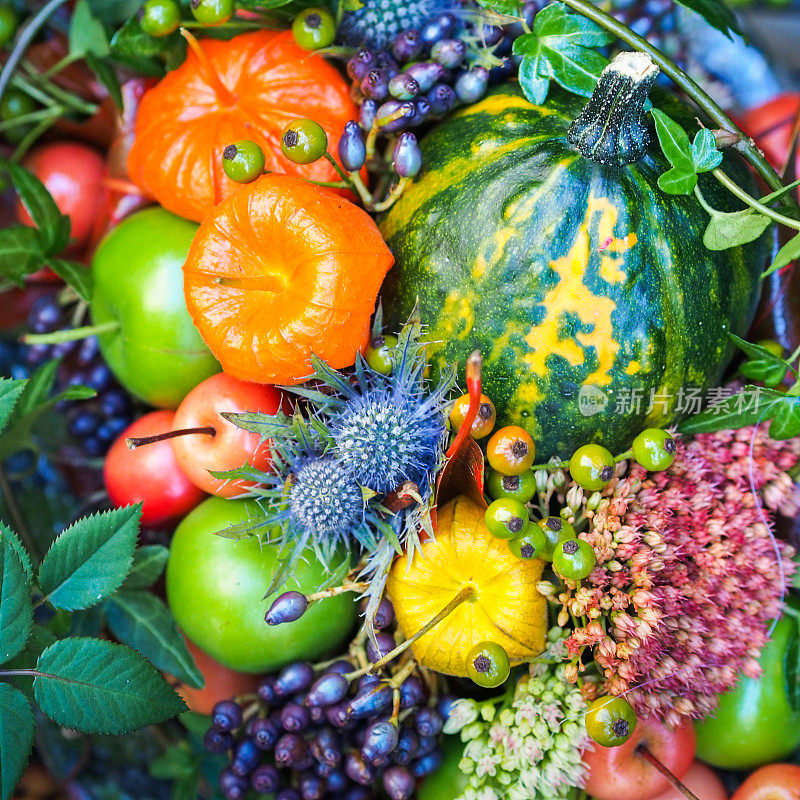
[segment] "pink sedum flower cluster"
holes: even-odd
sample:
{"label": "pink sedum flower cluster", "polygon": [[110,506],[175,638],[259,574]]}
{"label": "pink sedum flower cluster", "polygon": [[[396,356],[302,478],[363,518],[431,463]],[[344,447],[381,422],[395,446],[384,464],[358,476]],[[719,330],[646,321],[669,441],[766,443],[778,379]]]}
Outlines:
{"label": "pink sedum flower cluster", "polygon": [[[581,586],[567,581],[568,590],[556,598],[563,604],[560,622],[569,616],[576,622],[566,644],[571,661],[567,668],[567,678],[577,681],[589,647],[600,672],[599,679],[587,673],[582,689],[588,700],[599,694],[627,695],[641,717],[655,715],[669,724],[678,724],[682,717],[701,718],[715,709],[718,694],[735,686],[740,673],[757,677],[759,652],[766,640],[771,620],[779,614],[781,601],[795,564],[790,561],[791,549],[770,535],[774,511],[790,516],[798,511],[797,488],[787,473],[800,458],[800,441],[775,442],[760,430],[746,429],[701,435],[680,444],[674,464],[664,473],[649,473],[633,462],[627,475],[615,478],[604,491],[595,512],[586,511],[590,527],[579,535],[595,547],[598,565]],[[751,491],[751,473],[758,500]]]}

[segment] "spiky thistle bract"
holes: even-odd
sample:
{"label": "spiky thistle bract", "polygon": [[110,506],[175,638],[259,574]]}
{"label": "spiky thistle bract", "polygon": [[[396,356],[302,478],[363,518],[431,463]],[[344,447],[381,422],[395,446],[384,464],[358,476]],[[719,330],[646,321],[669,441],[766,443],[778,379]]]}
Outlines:
{"label": "spiky thistle bract", "polygon": [[[371,581],[367,617],[377,607],[393,557],[405,551],[410,559],[420,547],[420,530],[434,535],[430,518],[436,475],[445,462],[448,397],[454,385],[455,370],[449,370],[434,383],[426,377],[427,361],[421,326],[416,312],[399,333],[391,375],[384,375],[372,369],[359,354],[351,374],[343,374],[312,356],[313,373],[304,385],[287,388],[301,399],[293,415],[250,413],[225,415],[231,422],[270,441],[274,469],[268,474],[247,467],[219,476],[243,478],[256,483],[251,491],[268,514],[257,529],[247,522],[223,533],[229,536],[257,535],[269,529],[272,542],[277,536],[282,546],[282,567],[268,591],[276,590],[309,543],[325,564],[343,544],[367,558],[362,577]],[[380,334],[381,316],[379,309],[372,334]]]}

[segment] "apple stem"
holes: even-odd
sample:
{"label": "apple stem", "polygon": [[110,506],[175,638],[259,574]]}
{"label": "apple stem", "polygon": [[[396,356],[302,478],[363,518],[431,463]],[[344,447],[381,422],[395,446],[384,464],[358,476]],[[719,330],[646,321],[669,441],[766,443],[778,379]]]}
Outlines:
{"label": "apple stem", "polygon": [[673,788],[689,800],[699,800],[699,798],[668,769],[645,745],[641,744],[636,748],[638,753],[662,774],[667,780]]}
{"label": "apple stem", "polygon": [[199,427],[182,429],[170,431],[147,437],[138,437],[126,438],[126,444],[129,449],[133,450],[140,446],[146,445],[175,438],[186,435],[200,434],[212,436],[216,436],[216,429],[210,425],[206,427]]}
{"label": "apple stem", "polygon": [[26,334],[21,337],[20,341],[25,344],[30,345],[42,344],[46,345],[63,343],[81,340],[92,336],[117,330],[121,327],[120,323],[114,319],[104,323],[67,329],[41,334]]}

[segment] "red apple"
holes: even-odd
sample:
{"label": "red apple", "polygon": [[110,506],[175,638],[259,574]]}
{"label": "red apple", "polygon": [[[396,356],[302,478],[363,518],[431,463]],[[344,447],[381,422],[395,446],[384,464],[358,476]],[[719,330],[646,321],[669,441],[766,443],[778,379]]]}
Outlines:
{"label": "red apple", "polygon": [[261,442],[259,435],[240,429],[222,417],[221,413],[261,412],[274,415],[281,407],[283,394],[272,386],[245,382],[224,373],[219,373],[208,378],[195,387],[183,400],[176,411],[172,427],[175,431],[196,428],[211,428],[215,434],[201,433],[184,435],[171,439],[174,452],[183,472],[199,487],[205,491],[223,497],[233,497],[243,494],[251,484],[241,480],[227,482],[212,476],[209,471],[225,471],[242,467],[246,463],[261,470],[267,470],[271,462],[269,441]]}
{"label": "red apple", "polygon": [[133,422],[112,445],[105,459],[103,474],[106,489],[113,503],[118,506],[122,506],[142,502],[142,524],[156,526],[181,518],[202,501],[206,495],[188,479],[181,470],[169,441],[156,442],[130,450],[125,442],[127,438],[149,437],[171,429],[174,416],[174,411],[164,410],[149,413]]}
{"label": "red apple", "polygon": [[783,763],[776,763],[764,766],[755,771],[734,794],[731,800],[800,800],[800,765]]}
{"label": "red apple", "polygon": [[[695,761],[681,780],[700,800],[728,800],[729,796],[720,778],[714,770],[701,762]],[[685,796],[671,787],[667,791],[657,796],[654,800],[685,800]]]}
{"label": "red apple", "polygon": [[696,742],[694,728],[691,722],[687,721],[673,731],[654,718],[639,720],[632,737],[622,745],[608,748],[594,744],[594,750],[585,752],[584,761],[590,771],[585,791],[597,800],[649,800],[670,788],[668,781],[636,749],[643,745],[677,777],[682,778],[688,771],[695,756]]}

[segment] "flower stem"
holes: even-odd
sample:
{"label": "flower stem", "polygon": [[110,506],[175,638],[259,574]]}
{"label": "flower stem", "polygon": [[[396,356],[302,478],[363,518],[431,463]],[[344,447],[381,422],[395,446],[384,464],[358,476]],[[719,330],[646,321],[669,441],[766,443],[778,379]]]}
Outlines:
{"label": "flower stem", "polygon": [[[610,32],[635,49],[648,54],[664,73],[720,127],[735,133],[741,138],[734,146],[747,160],[773,190],[783,188],[781,178],[752,140],[737,126],[717,103],[693,80],[659,50],[618,21],[588,0],[562,0],[566,5]],[[796,201],[792,198],[793,207],[797,207]]]}
{"label": "flower stem", "polygon": [[411,178],[403,177],[398,182],[383,201],[370,205],[369,209],[372,213],[376,213],[384,211],[391,207],[400,197],[408,184],[411,182]]}
{"label": "flower stem", "polygon": [[25,344],[57,344],[66,342],[77,341],[91,336],[118,330],[121,327],[119,322],[115,320],[110,320],[108,322],[42,334],[26,334],[21,337],[20,341]]}
{"label": "flower stem", "polygon": [[191,435],[200,434],[215,437],[217,430],[211,426],[188,428],[177,430],[167,431],[156,435],[145,437],[136,437],[126,438],[125,442],[129,450],[133,450],[138,447],[159,442],[186,435]]}
{"label": "flower stem", "polygon": [[362,592],[369,588],[370,582],[359,582],[357,583],[347,583],[311,594],[306,596],[307,601],[310,603],[318,600],[336,596],[344,593],[353,592]]}
{"label": "flower stem", "polygon": [[699,800],[699,798],[668,769],[645,745],[641,744],[636,749],[637,752],[663,775],[674,789],[689,800]]}

